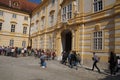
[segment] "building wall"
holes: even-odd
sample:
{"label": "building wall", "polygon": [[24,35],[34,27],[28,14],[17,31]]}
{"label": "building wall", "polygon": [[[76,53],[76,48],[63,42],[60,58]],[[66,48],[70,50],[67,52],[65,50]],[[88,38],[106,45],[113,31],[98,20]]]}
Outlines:
{"label": "building wall", "polygon": [[[94,0],[80,0],[79,6],[77,6],[79,9],[77,13],[76,12],[76,4],[74,0],[71,0],[72,4],[72,18],[67,21],[66,23],[64,22],[62,22],[61,15],[61,11],[63,7],[69,4],[68,2],[71,2],[68,0],[58,1],[58,6],[52,7],[51,8],[50,0],[45,3],[44,2],[41,4],[45,4],[46,9],[46,13],[39,16],[40,18],[44,15],[46,20],[46,24],[44,29],[42,30],[39,29],[39,31],[32,34],[32,39],[36,38],[38,37],[39,39],[37,47],[42,49],[41,44],[43,47],[43,49],[48,49],[51,44],[51,43],[54,44],[53,50],[55,50],[57,54],[59,59],[60,59],[62,50],[63,50],[62,45],[62,38],[61,33],[66,30],[69,30],[72,34],[72,50],[75,50],[76,52],[81,54],[82,62],[83,65],[91,68],[93,60],[92,62],[93,51],[94,53],[95,51],[97,55],[100,56],[100,61],[98,65],[102,68],[100,69],[107,69],[108,67],[108,59],[110,51],[114,51],[117,55],[120,55],[120,49],[119,51],[120,45],[120,41],[119,43],[120,37],[120,25],[119,27],[120,19],[119,11],[120,7],[120,1],[118,0],[103,0],[103,10],[96,12],[94,12],[93,1]],[[102,31],[103,33],[103,49],[101,50],[94,50],[93,47],[93,33],[96,31]],[[53,10],[56,16],[55,17],[55,21],[54,23],[58,25],[52,26],[50,26],[49,21],[49,14],[51,10]],[[44,6],[42,5],[40,5],[39,8],[34,11],[33,12],[33,16],[34,18],[34,14],[38,11],[42,12],[41,6],[42,7]],[[53,38],[54,42],[52,42],[54,43],[50,42],[50,38]],[[39,23],[41,24],[41,19]],[[52,35],[55,34],[54,36]],[[44,42],[43,40],[44,38]],[[58,8],[55,8],[56,7]]]}
{"label": "building wall", "polygon": [[[22,41],[26,41],[26,48],[28,45],[28,40],[29,34],[30,20],[29,14],[23,13],[25,12],[22,13],[18,11],[15,11],[9,10],[6,8],[0,8],[1,11],[3,11],[3,16],[1,16],[1,18],[0,22],[2,22],[3,23],[2,28],[2,30],[0,32],[0,45],[3,46],[9,46],[9,43],[12,38],[14,41],[14,47],[22,47]],[[11,32],[11,26],[12,24],[16,25],[15,28],[15,32]],[[23,34],[23,27],[27,27],[27,33],[25,34]],[[17,15],[17,18],[16,19],[12,18],[12,15],[15,14]],[[28,17],[28,20],[24,20],[25,15],[26,16]]]}

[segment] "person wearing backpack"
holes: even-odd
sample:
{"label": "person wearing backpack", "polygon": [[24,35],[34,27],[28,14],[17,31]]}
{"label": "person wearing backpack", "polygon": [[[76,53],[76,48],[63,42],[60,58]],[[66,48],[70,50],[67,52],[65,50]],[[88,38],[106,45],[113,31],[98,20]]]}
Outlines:
{"label": "person wearing backpack", "polygon": [[97,62],[98,63],[100,59],[95,53],[94,51],[93,53],[93,57],[92,58],[93,62],[93,66],[92,69],[93,71],[95,66],[96,68],[100,74],[100,70],[97,66]]}

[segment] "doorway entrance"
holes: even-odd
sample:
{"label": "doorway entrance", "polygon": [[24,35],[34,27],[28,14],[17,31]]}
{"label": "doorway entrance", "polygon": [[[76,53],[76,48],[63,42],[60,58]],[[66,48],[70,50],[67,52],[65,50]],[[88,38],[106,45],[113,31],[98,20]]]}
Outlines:
{"label": "doorway entrance", "polygon": [[72,32],[69,30],[64,30],[61,34],[62,47],[62,50],[67,52],[71,51],[72,47]]}

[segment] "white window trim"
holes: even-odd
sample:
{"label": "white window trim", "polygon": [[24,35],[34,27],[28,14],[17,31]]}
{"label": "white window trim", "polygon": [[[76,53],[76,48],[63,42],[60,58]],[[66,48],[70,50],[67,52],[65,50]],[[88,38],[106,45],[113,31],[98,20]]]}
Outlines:
{"label": "white window trim", "polygon": [[91,33],[92,35],[91,39],[92,43],[91,41],[92,46],[91,44],[92,49],[91,47],[92,51],[103,51],[104,49],[104,31],[103,30],[99,30],[102,31],[102,49],[94,49],[94,32],[100,32],[98,31],[94,31]]}
{"label": "white window trim", "polygon": [[[104,10],[104,0],[102,0],[102,9],[100,10],[95,11],[94,8],[94,2],[95,4],[94,0],[93,1],[93,8],[92,8],[94,13],[99,12],[103,10]],[[98,1],[97,0],[97,2],[98,2]]]}

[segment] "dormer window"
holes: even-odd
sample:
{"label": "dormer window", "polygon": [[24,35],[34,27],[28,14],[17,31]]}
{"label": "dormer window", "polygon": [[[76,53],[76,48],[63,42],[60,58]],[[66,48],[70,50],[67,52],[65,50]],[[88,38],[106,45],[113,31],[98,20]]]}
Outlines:
{"label": "dormer window", "polygon": [[17,6],[19,6],[19,2],[13,2],[13,6],[19,7]]}

